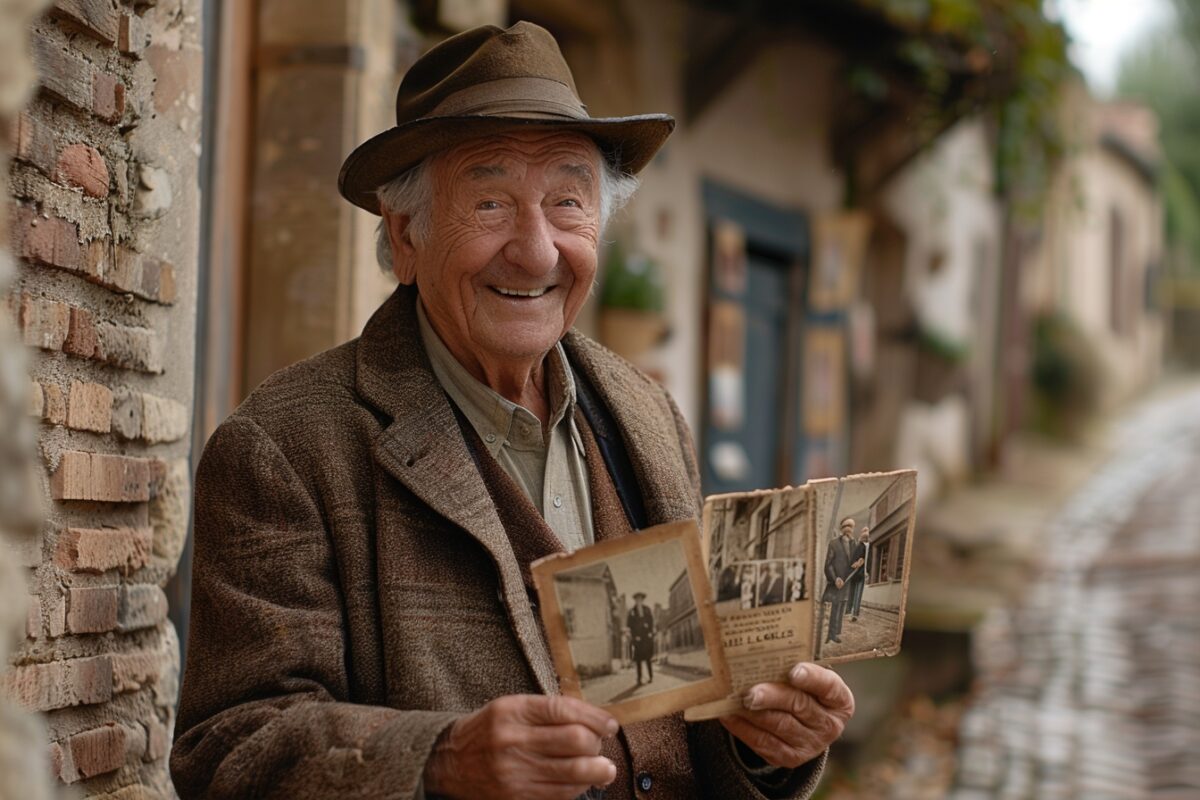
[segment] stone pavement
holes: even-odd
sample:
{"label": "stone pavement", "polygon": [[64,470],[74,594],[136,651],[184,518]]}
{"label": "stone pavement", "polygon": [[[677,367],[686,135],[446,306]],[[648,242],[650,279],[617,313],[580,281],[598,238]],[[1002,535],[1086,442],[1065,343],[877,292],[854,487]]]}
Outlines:
{"label": "stone pavement", "polygon": [[1195,574],[1200,567],[1200,390],[1191,387],[1146,403],[1114,433],[1114,457],[1087,479],[1030,543],[1038,569],[1017,604],[990,611],[975,636],[978,690],[961,723],[957,780],[949,796],[955,800],[1041,800],[1200,797],[1200,692],[1200,582]]}
{"label": "stone pavement", "polygon": [[[819,657],[826,659],[848,654],[865,652],[877,647],[883,649],[887,646],[895,643],[898,625],[898,612],[873,608],[863,605],[857,620],[852,620],[849,614],[845,614],[838,643],[824,642]],[[829,607],[828,603],[825,609],[828,613]],[[826,627],[829,620],[825,620]]]}

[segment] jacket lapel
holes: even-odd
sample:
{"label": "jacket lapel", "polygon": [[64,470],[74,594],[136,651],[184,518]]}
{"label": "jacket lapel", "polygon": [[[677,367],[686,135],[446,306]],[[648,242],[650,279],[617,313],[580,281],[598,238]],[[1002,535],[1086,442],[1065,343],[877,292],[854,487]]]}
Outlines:
{"label": "jacket lapel", "polygon": [[683,458],[674,416],[662,393],[648,384],[649,379],[633,370],[617,357],[575,331],[570,331],[563,341],[573,368],[583,372],[609,411],[620,430],[616,432],[597,432],[597,435],[623,435],[626,449],[638,480],[650,525],[699,518],[699,497],[688,479],[689,471]]}
{"label": "jacket lapel", "polygon": [[[464,440],[448,398],[434,376],[420,339],[415,312],[416,291],[402,285],[367,323],[358,347],[357,387],[363,397],[392,420],[373,443],[373,457],[390,474],[439,515],[462,528],[487,550],[498,567],[505,603],[522,648],[543,693],[558,693],[558,684],[523,581],[520,567],[490,496]],[[394,545],[384,530],[378,537],[378,547],[383,551]],[[380,557],[380,563],[391,563],[390,559]]]}

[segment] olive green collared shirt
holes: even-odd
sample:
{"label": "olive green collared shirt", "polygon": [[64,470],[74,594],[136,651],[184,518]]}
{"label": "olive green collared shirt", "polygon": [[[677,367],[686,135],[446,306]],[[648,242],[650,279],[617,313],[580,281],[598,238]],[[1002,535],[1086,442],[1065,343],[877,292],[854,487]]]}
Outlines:
{"label": "olive green collared shirt", "polygon": [[583,442],[575,422],[576,389],[574,379],[561,343],[556,343],[544,359],[550,415],[545,428],[531,411],[508,400],[472,376],[450,352],[428,321],[422,303],[417,302],[417,314],[420,334],[436,378],[449,397],[471,424],[489,452],[532,502],[568,552],[593,543],[594,535],[589,484]]}

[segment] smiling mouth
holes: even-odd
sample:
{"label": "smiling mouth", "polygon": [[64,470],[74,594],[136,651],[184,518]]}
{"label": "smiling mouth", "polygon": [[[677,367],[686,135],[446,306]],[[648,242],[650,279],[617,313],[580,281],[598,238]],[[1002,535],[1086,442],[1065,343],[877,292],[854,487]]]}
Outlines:
{"label": "smiling mouth", "polygon": [[515,289],[493,286],[492,289],[499,294],[507,297],[536,298],[541,296],[548,292],[552,287],[545,287],[534,289]]}

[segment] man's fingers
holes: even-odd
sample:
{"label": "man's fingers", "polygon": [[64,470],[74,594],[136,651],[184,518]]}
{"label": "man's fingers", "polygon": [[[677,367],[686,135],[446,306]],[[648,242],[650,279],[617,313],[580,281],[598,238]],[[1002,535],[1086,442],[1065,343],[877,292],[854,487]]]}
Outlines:
{"label": "man's fingers", "polygon": [[796,767],[813,757],[794,747],[739,715],[722,717],[719,721],[729,732],[774,766]]}
{"label": "man's fingers", "polygon": [[535,776],[536,783],[592,786],[606,786],[616,778],[616,768],[612,761],[602,756],[589,756],[587,757],[561,758],[533,757],[529,758],[530,775]]}
{"label": "man's fingers", "polygon": [[563,695],[530,696],[530,702],[524,705],[523,721],[532,725],[566,725],[577,724],[585,726],[600,737],[616,735],[619,726],[612,715],[585,701]]}
{"label": "man's fingers", "polygon": [[832,670],[813,664],[799,663],[789,673],[789,683],[794,687],[813,696],[822,705],[834,712],[846,714],[847,718],[854,713],[855,705],[853,694],[840,676]]}
{"label": "man's fingers", "polygon": [[556,757],[597,756],[601,753],[602,738],[584,725],[570,723],[570,725],[536,726],[526,728],[527,742],[526,746],[528,750],[542,755]]}
{"label": "man's fingers", "polygon": [[750,711],[760,711],[769,710],[787,713],[801,720],[808,720],[827,713],[817,699],[806,692],[797,689],[787,684],[775,683],[765,683],[754,686],[744,697],[745,708]]}

